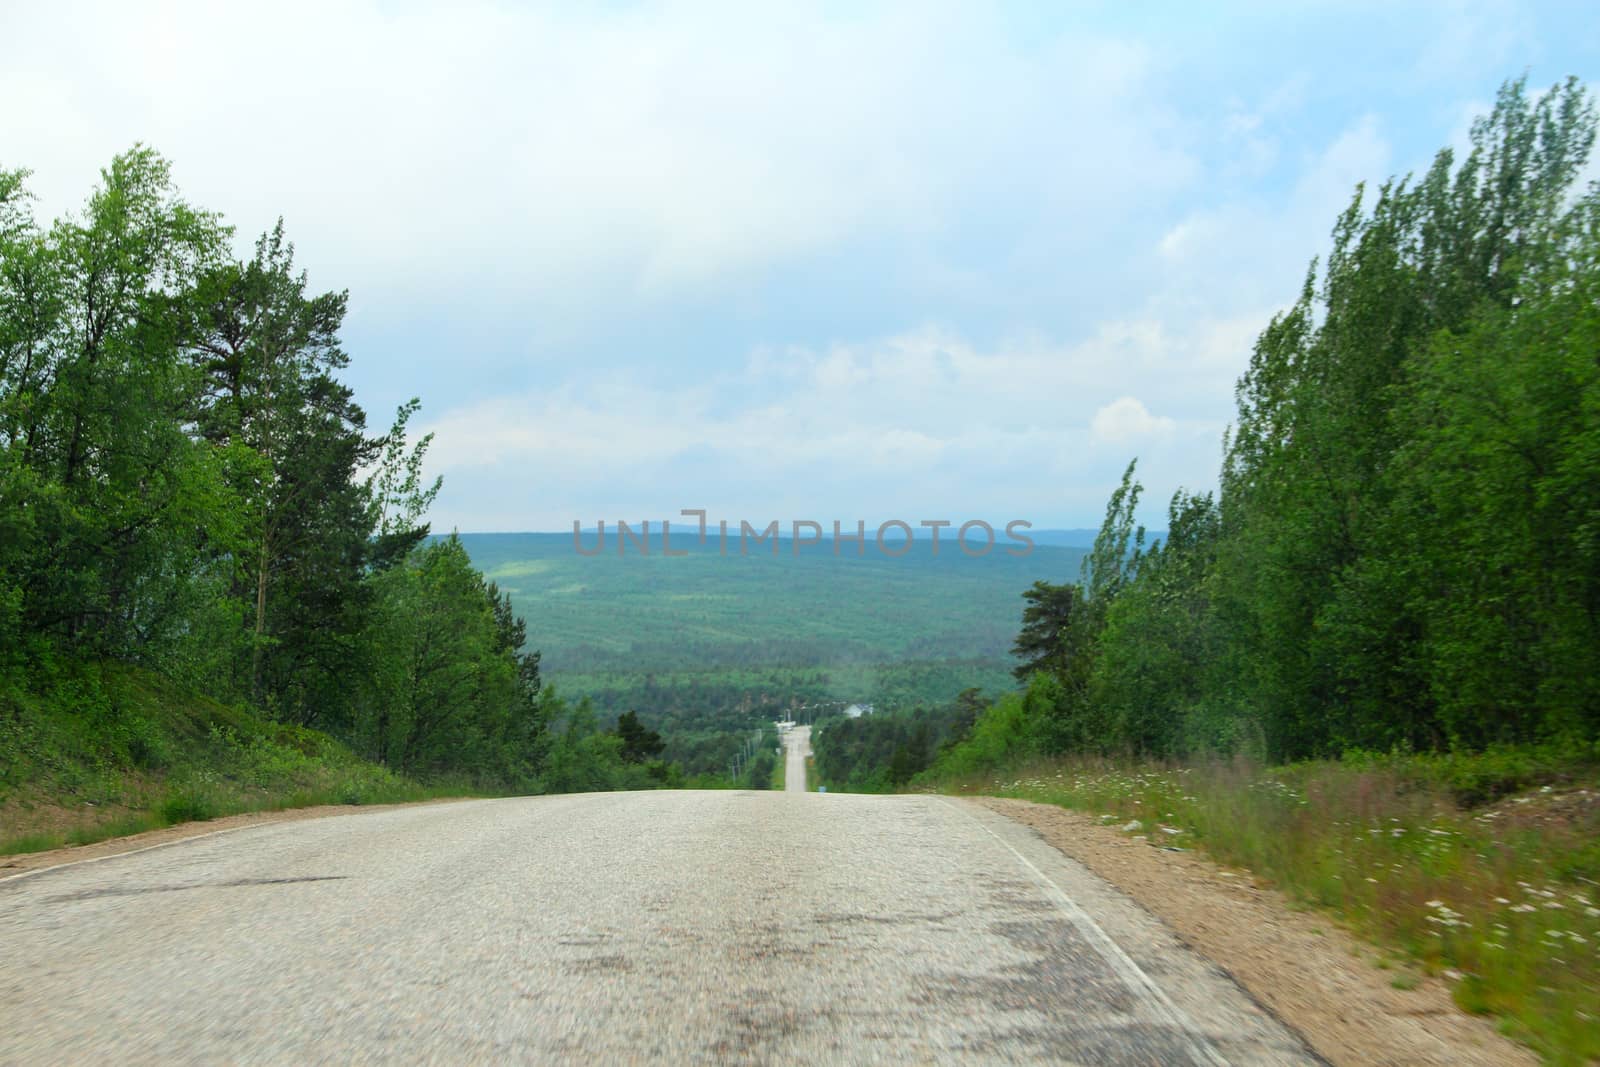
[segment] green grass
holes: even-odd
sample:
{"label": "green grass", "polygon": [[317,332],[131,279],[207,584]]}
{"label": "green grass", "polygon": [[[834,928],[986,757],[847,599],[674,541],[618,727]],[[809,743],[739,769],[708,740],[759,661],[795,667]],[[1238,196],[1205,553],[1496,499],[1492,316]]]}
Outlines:
{"label": "green grass", "polygon": [[37,832],[22,834],[7,840],[0,840],[0,855],[33,853],[57,848],[65,842],[61,835]]}
{"label": "green grass", "polygon": [[[946,785],[954,791],[1012,796],[1099,814],[1111,826],[1139,822],[1138,832],[1164,844],[1200,848],[1221,862],[1267,877],[1298,903],[1324,909],[1378,945],[1450,980],[1455,1000],[1465,1010],[1497,1016],[1506,1031],[1557,1064],[1585,1064],[1600,1056],[1600,797],[1595,769],[1535,751],[1517,754],[1431,759],[1400,757],[1300,764],[1272,770],[1236,763],[1183,766],[1124,765],[1076,761],[1037,764],[1020,773],[980,776]],[[1545,781],[1488,807],[1463,807],[1461,798],[1505,794],[1508,781]]]}
{"label": "green grass", "polygon": [[59,679],[46,695],[9,693],[0,706],[8,730],[0,741],[0,854],[32,852],[68,845],[80,845],[177,824],[249,812],[328,804],[371,804],[419,800],[473,792],[457,783],[423,786],[361,759],[339,742],[318,732],[270,721],[207,699],[137,668],[109,665],[83,665]]}
{"label": "green grass", "polygon": [[157,814],[164,824],[171,825],[195,821],[206,821],[216,818],[220,812],[220,808],[214,804],[210,797],[204,793],[191,790],[180,790],[169,795],[157,808]]}

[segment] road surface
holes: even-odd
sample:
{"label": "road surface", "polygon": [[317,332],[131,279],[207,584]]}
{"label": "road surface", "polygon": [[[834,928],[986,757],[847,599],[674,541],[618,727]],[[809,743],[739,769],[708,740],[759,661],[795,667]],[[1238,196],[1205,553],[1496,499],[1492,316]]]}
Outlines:
{"label": "road surface", "polygon": [[796,726],[787,731],[784,737],[786,756],[785,779],[785,791],[792,793],[803,793],[807,792],[806,773],[806,757],[812,754],[809,739],[811,726]]}
{"label": "road surface", "polygon": [[938,797],[669,791],[459,802],[252,827],[0,880],[0,1062],[732,1062],[736,1063],[1065,1062],[1168,1065],[1312,1062],[1302,1045],[1217,970],[1182,947],[1165,928],[1021,826],[976,805]]}

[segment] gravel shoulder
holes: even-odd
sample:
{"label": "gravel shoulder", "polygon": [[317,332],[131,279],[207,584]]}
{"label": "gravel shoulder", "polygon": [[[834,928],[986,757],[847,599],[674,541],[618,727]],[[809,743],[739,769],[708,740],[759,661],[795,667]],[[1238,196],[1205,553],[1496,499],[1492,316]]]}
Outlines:
{"label": "gravel shoulder", "polygon": [[1374,967],[1375,949],[1323,915],[1293,910],[1281,892],[1257,884],[1247,872],[1229,871],[1195,853],[1161,850],[1075,811],[1015,799],[973,798],[976,802],[1036,831],[1043,840],[1125,893],[1172,929],[1186,944],[1227,971],[1253,997],[1301,1035],[1319,1055],[1338,1065],[1534,1065],[1538,1058],[1500,1034],[1489,1021],[1463,1013],[1454,1005],[1445,981],[1424,977],[1414,990],[1395,989],[1390,983],[1395,973]]}

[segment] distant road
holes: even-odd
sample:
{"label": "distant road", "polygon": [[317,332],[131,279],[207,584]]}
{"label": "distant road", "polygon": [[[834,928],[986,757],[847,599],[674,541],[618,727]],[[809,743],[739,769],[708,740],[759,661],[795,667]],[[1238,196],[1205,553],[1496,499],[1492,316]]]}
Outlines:
{"label": "distant road", "polygon": [[794,793],[803,793],[807,792],[806,767],[806,757],[812,754],[809,739],[811,726],[797,726],[790,729],[785,736],[786,759],[785,778],[785,792]]}
{"label": "distant road", "polygon": [[669,791],[462,802],[264,825],[0,881],[0,1062],[734,1062],[738,1063],[1005,1062],[1176,1064],[1312,1062],[1298,1041],[1159,924],[1021,826],[978,806],[936,797]]}

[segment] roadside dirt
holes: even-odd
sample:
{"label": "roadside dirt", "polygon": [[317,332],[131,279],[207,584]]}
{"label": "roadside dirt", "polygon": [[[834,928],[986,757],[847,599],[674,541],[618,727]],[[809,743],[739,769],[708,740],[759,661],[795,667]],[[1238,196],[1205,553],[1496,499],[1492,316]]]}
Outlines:
{"label": "roadside dirt", "polygon": [[328,805],[226,816],[209,821],[184,823],[128,836],[115,838],[80,846],[70,846],[44,851],[0,856],[0,881],[19,874],[65,864],[117,855],[189,838],[261,824],[293,821],[430,804],[457,802],[453,797],[407,803],[382,805]]}
{"label": "roadside dirt", "polygon": [[978,802],[1036,830],[1047,842],[1110,882],[1171,927],[1190,946],[1223,968],[1260,1003],[1301,1034],[1317,1053],[1335,1065],[1535,1065],[1537,1057],[1498,1033],[1491,1022],[1466,1014],[1454,1005],[1446,981],[1418,975],[1418,986],[1405,991],[1390,984],[1398,972],[1373,966],[1380,952],[1321,915],[1293,910],[1284,894],[1256,884],[1248,872],[1229,871],[1194,853],[1166,851],[1071,810],[1019,800],[973,797]]}

